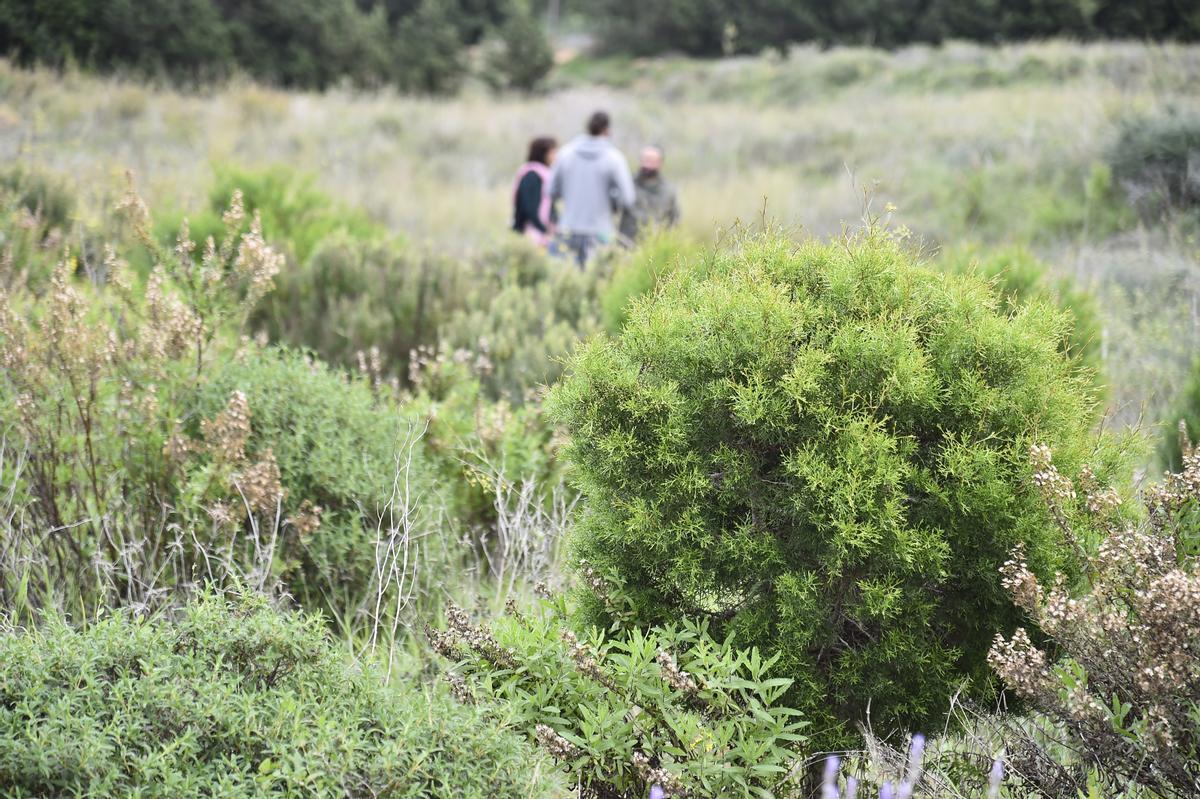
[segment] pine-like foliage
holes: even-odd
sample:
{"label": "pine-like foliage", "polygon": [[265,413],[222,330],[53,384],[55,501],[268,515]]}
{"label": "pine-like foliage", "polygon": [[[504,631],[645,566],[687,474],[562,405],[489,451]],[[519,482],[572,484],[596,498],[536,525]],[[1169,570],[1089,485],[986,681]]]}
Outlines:
{"label": "pine-like foliage", "polygon": [[[634,302],[619,336],[594,338],[575,355],[570,373],[551,394],[550,411],[571,434],[567,452],[587,501],[574,552],[630,591],[642,624],[703,616],[719,634],[779,656],[779,674],[795,680],[788,701],[811,719],[815,745],[841,744],[868,715],[877,729],[922,729],[937,721],[964,677],[976,693],[987,692],[986,652],[995,632],[1012,628],[1019,617],[1000,586],[999,567],[1021,542],[1036,573],[1073,569],[1073,555],[1041,501],[1028,487],[1030,445],[1049,440],[1067,469],[1087,458],[1109,470],[1115,457],[1088,432],[1094,412],[1087,385],[1057,348],[1070,318],[1040,302],[1003,314],[993,291],[979,278],[946,275],[918,266],[899,242],[883,232],[870,231],[826,244],[762,237],[706,257],[702,269],[680,269],[651,296]],[[584,598],[585,618],[607,622],[602,603]]]}

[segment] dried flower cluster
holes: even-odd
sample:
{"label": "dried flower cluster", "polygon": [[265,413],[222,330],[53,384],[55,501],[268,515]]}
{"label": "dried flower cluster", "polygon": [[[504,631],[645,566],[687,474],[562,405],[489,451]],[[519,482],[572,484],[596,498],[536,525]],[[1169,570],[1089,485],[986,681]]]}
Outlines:
{"label": "dried flower cluster", "polygon": [[611,690],[617,690],[616,685],[608,675],[604,672],[599,663],[591,651],[579,641],[575,633],[568,629],[564,629],[561,634],[562,640],[567,644],[569,653],[577,668],[581,673],[595,680]]}
{"label": "dried flower cluster", "polygon": [[646,784],[658,786],[664,799],[684,797],[688,796],[687,790],[678,777],[666,769],[655,765],[655,759],[640,751],[635,751],[631,759],[633,767]]}
{"label": "dried flower cluster", "polygon": [[[1200,765],[1187,754],[1200,748],[1200,576],[1193,561],[1181,556],[1185,537],[1197,537],[1195,510],[1200,507],[1200,454],[1188,452],[1181,473],[1168,475],[1162,484],[1147,492],[1148,520],[1140,524],[1118,523],[1111,512],[1121,503],[1114,491],[1098,486],[1089,470],[1079,477],[1094,530],[1104,537],[1087,563],[1088,591],[1076,595],[1062,575],[1049,587],[1042,586],[1027,565],[1023,551],[1016,550],[1002,571],[1005,589],[1062,652],[1053,662],[1022,628],[1007,639],[997,635],[989,661],[1012,689],[1064,725],[1073,734],[1092,763],[1121,779],[1135,781],[1162,792],[1190,796],[1200,782]],[[1049,450],[1034,447],[1035,478],[1050,504],[1074,496],[1074,485],[1051,465]],[[1078,544],[1082,534],[1071,528]]]}
{"label": "dried flower cluster", "polygon": [[464,647],[475,652],[497,667],[509,669],[517,668],[518,664],[515,652],[500,645],[492,634],[473,624],[464,610],[451,602],[446,609],[448,629],[443,635],[449,636],[454,648]]}
{"label": "dried flower cluster", "polygon": [[535,728],[535,738],[539,745],[557,760],[569,760],[578,756],[579,749],[564,738],[552,728],[545,724],[538,724]]}
{"label": "dried flower cluster", "polygon": [[311,537],[320,527],[323,510],[321,506],[314,504],[311,500],[305,499],[297,510],[287,517],[286,522],[302,540]]}
{"label": "dried flower cluster", "polygon": [[661,667],[664,680],[675,690],[684,695],[695,697],[699,691],[699,687],[691,675],[680,669],[671,653],[664,649],[660,649],[656,657],[656,661]]}
{"label": "dried flower cluster", "polygon": [[240,463],[245,457],[245,448],[251,432],[251,418],[247,398],[243,392],[235,390],[231,395],[224,410],[211,420],[202,420],[201,429],[204,442],[213,458],[219,462],[230,464]]}
{"label": "dried flower cluster", "polygon": [[454,368],[465,369],[470,375],[482,377],[491,373],[495,367],[490,356],[490,342],[485,338],[479,338],[475,351],[461,346],[451,350],[445,345],[437,346],[421,345],[409,352],[408,379],[411,386],[437,393],[437,386],[446,378],[447,370]]}
{"label": "dried flower cluster", "polygon": [[255,461],[233,475],[233,484],[242,495],[248,507],[254,512],[268,514],[275,512],[286,498],[287,492],[282,483],[281,474],[272,449],[267,447]]}

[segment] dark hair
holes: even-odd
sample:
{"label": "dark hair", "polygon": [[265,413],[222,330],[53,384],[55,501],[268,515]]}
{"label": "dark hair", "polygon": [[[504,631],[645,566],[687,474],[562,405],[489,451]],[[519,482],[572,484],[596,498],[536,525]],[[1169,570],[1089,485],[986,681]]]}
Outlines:
{"label": "dark hair", "polygon": [[610,119],[607,113],[603,111],[596,111],[589,119],[586,127],[589,134],[595,136],[599,136],[609,131]]}
{"label": "dark hair", "polygon": [[552,137],[539,137],[532,140],[529,145],[527,161],[548,164],[549,153],[553,150],[557,148],[557,141]]}

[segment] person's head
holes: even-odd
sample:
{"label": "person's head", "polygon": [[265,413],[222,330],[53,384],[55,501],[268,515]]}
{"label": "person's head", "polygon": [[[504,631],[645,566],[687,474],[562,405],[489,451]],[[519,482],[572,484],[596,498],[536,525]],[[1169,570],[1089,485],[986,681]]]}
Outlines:
{"label": "person's head", "polygon": [[557,148],[557,143],[555,139],[551,137],[538,137],[531,141],[529,147],[527,161],[540,163],[548,166],[552,164]]}
{"label": "person's head", "polygon": [[610,124],[610,119],[608,114],[603,111],[597,111],[592,114],[587,123],[586,129],[589,134],[593,136],[602,136],[609,134]]}
{"label": "person's head", "polygon": [[661,170],[663,159],[663,154],[661,148],[649,145],[642,148],[639,161],[639,167],[643,172],[656,173]]}

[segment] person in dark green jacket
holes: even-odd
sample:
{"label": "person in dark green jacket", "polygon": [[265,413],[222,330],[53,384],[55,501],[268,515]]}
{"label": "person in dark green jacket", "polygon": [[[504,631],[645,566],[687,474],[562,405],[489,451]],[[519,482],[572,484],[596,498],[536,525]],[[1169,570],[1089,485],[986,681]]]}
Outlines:
{"label": "person in dark green jacket", "polygon": [[624,210],[620,218],[619,231],[623,244],[632,245],[642,231],[649,227],[671,227],[678,223],[680,212],[676,190],[661,174],[663,155],[661,149],[649,145],[641,151],[639,172],[635,178],[635,203]]}

